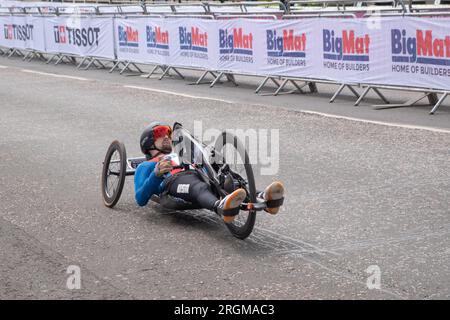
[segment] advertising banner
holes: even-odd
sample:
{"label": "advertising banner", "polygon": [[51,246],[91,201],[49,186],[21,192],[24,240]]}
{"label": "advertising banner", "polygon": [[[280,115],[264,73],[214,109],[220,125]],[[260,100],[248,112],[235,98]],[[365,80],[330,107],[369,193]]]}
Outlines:
{"label": "advertising banner", "polygon": [[328,80],[344,83],[409,86],[414,87],[450,90],[450,17],[380,17],[374,25],[373,19],[357,18],[313,18],[293,20],[232,19],[226,20],[212,20],[196,18],[174,18],[126,17],[122,18],[102,17],[76,17],[0,16],[0,46],[21,49],[33,49],[50,53],[62,53],[113,59],[116,53],[119,60],[135,62],[222,71],[252,75],[297,77]]}
{"label": "advertising banner", "polygon": [[9,48],[26,49],[32,49],[40,51],[45,51],[44,30],[44,17],[26,16],[0,16],[0,46]]}
{"label": "advertising banner", "polygon": [[260,26],[264,28],[263,32],[265,37],[261,38],[264,45],[263,49],[258,54],[258,56],[262,55],[264,59],[261,63],[260,67],[263,74],[268,75],[275,75],[297,77],[317,77],[317,67],[315,51],[317,51],[317,42],[314,37],[314,32],[317,22],[312,19],[307,19],[303,21],[268,21]]}
{"label": "advertising banner", "polygon": [[216,21],[204,19],[176,18],[178,19],[167,19],[166,23],[170,36],[170,65],[211,70],[217,69],[218,53],[218,35],[216,25]]}
{"label": "advertising banner", "polygon": [[114,51],[113,18],[84,17],[73,16],[69,17],[50,17],[45,19],[45,33],[46,49],[48,53],[61,53],[95,57],[113,59],[115,58]]}

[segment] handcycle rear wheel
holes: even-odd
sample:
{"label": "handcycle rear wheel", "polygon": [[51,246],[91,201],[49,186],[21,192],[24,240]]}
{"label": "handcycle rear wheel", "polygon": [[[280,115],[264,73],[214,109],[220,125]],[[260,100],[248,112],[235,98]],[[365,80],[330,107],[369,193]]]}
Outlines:
{"label": "handcycle rear wheel", "polygon": [[119,200],[122,192],[126,176],[127,158],[124,144],[116,140],[112,142],[107,151],[103,164],[101,184],[103,199],[105,206],[111,208],[115,206]]}
{"label": "handcycle rear wheel", "polygon": [[[239,139],[233,134],[225,131],[217,140],[215,144],[215,150],[220,156],[216,157],[216,163],[227,164],[233,172],[242,177],[245,182],[244,184],[239,186],[245,189],[247,193],[246,203],[256,203],[256,193],[255,182],[252,168],[247,151]],[[236,237],[240,239],[245,239],[251,234],[256,220],[256,210],[241,210],[233,222],[226,224],[230,232]]]}

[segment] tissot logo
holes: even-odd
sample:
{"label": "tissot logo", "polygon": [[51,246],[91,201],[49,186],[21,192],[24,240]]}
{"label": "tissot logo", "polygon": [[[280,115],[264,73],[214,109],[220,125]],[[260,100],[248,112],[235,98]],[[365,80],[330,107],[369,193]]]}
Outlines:
{"label": "tissot logo", "polygon": [[96,27],[82,28],[74,28],[63,25],[55,25],[54,28],[54,39],[55,43],[86,47],[91,46],[99,46],[99,38],[100,28]]}
{"label": "tissot logo", "polygon": [[33,40],[33,30],[34,26],[30,24],[21,25],[13,24],[4,24],[4,36],[6,40],[18,40],[22,41]]}

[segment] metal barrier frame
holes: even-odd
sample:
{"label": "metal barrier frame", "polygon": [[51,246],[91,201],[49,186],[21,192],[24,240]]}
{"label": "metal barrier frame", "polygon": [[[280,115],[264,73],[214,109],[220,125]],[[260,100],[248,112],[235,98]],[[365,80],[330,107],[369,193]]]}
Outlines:
{"label": "metal barrier frame", "polygon": [[[276,20],[279,13],[290,13],[282,15],[282,19],[297,19],[337,17],[352,18],[357,18],[357,14],[365,13],[362,17],[367,17],[367,11],[377,10],[382,17],[391,16],[399,17],[414,16],[450,16],[450,10],[450,6],[444,6],[448,11],[442,11],[442,7],[414,7],[412,0],[407,7],[403,0],[369,0],[365,1],[351,0],[299,0],[291,2],[287,7],[279,1],[224,3],[208,3],[198,2],[186,4],[149,4],[144,2],[139,5],[130,3],[100,6],[81,4],[77,7],[45,6],[0,8],[0,15],[22,15],[29,14],[43,16],[52,16],[77,15],[81,17],[94,15],[108,17],[148,17],[169,18],[181,16],[220,20],[238,18],[258,19],[259,18]],[[180,78],[185,79],[178,69],[183,69],[203,71],[201,77],[191,85],[208,84],[213,88],[224,76],[230,82],[237,86],[235,75],[259,77],[265,77],[256,89],[254,93],[264,95],[275,95],[295,93],[305,94],[304,89],[307,85],[311,93],[318,92],[317,84],[331,84],[340,86],[328,102],[333,103],[346,87],[357,99],[353,105],[358,106],[371,90],[386,104],[373,106],[378,109],[409,107],[426,98],[432,107],[430,114],[434,114],[450,94],[450,90],[391,85],[360,83],[343,83],[331,80],[314,78],[294,77],[287,77],[279,75],[266,75],[238,73],[227,70],[213,70],[202,68],[149,63],[154,66],[153,70],[145,77],[149,78],[158,71],[162,71],[159,80],[170,75],[170,71],[174,71]],[[88,64],[82,70],[86,70],[93,66],[104,69],[108,67],[102,62],[110,62],[114,65],[108,72],[112,73],[116,68],[122,67],[118,74],[122,74],[127,70],[134,73],[144,74],[137,64],[148,64],[129,61],[120,61],[116,58],[110,59],[89,56],[81,57],[77,55],[60,53],[54,54],[32,50],[0,47],[0,55],[11,57],[15,55],[20,57],[27,61],[37,58],[46,61],[47,65],[56,58],[55,65],[63,62],[77,65],[78,70],[86,63]],[[380,90],[391,90],[415,92],[421,92],[420,96],[401,104],[391,104]],[[327,9],[329,4],[335,5],[335,11],[325,10],[290,10],[297,4],[314,4],[320,3]],[[249,13],[248,7],[278,5],[281,10],[276,10],[271,14],[267,10]],[[178,9],[182,6],[194,6],[203,8],[204,13],[182,12]],[[273,93],[260,93],[270,80],[277,87]],[[172,11],[154,15],[148,8],[169,7]],[[228,7],[238,7],[241,12],[227,12],[214,10],[214,8],[225,8]],[[372,3],[392,3],[392,8],[372,6],[363,6]],[[143,10],[130,11],[122,10],[126,7],[139,7]],[[117,8],[112,12],[102,12],[101,8]],[[207,75],[211,75],[214,79],[210,82],[203,82]],[[290,84],[295,90],[284,91],[285,87]],[[79,12],[84,8],[91,8],[93,12]],[[356,90],[358,87],[364,89],[360,95]],[[354,6],[345,6],[349,2]],[[48,59],[43,55],[52,55]],[[80,63],[76,60],[81,58]]]}

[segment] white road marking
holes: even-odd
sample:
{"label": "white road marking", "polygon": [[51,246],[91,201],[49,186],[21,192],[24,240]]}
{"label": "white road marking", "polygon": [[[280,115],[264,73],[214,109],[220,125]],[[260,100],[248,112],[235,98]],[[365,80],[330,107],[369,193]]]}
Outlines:
{"label": "white road marking", "polygon": [[238,103],[237,102],[216,98],[200,96],[192,95],[181,93],[170,91],[145,87],[126,85],[122,87],[128,88],[142,90],[155,92],[174,95],[194,99],[199,99],[216,101],[231,104],[233,104]]}
{"label": "white road marking", "polygon": [[0,69],[6,69],[9,67],[5,66],[0,65]]}
{"label": "white road marking", "polygon": [[53,77],[60,78],[65,78],[73,80],[86,81],[91,81],[90,79],[79,77],[64,75],[49,73],[35,71],[33,70],[23,69],[20,71],[27,73],[37,74],[40,75]]}
{"label": "white road marking", "polygon": [[[354,117],[342,116],[326,113],[308,110],[301,110],[303,109],[294,111],[312,115],[317,115],[329,118],[345,120],[378,125],[408,129],[419,130],[423,130],[433,132],[450,134],[450,130],[425,126],[410,125],[398,123],[392,123],[381,121],[370,120]],[[230,104],[238,104],[241,102],[227,100],[223,99],[203,96],[199,96],[187,94],[165,90],[152,88],[128,85],[124,85],[123,87],[133,89],[142,90],[174,95],[193,99],[197,99],[215,101]],[[34,71],[32,70],[22,69],[21,72],[31,73],[48,76],[84,81],[96,81],[95,79],[91,79],[79,77]],[[286,110],[286,107],[282,107],[274,105],[260,105],[267,108],[278,107]],[[8,67],[4,66],[0,66],[3,69]],[[252,105],[257,105],[259,104],[249,103]],[[429,116],[425,114],[424,116]]]}
{"label": "white road marking", "polygon": [[[318,115],[330,118],[341,119],[358,122],[374,124],[395,127],[418,130],[425,130],[433,132],[444,133],[450,133],[450,130],[438,128],[423,126],[409,125],[397,123],[392,123],[380,121],[370,120],[352,117],[342,116],[325,113],[307,110],[300,110],[298,111],[307,114]],[[429,116],[427,113],[423,116]]]}
{"label": "white road marking", "polygon": [[[402,128],[406,129],[423,130],[440,133],[445,133],[450,134],[450,130],[438,128],[423,126],[410,125],[398,123],[392,123],[380,121],[370,120],[363,119],[354,117],[342,116],[326,113],[299,109],[301,110],[294,110],[294,111],[306,114],[323,116],[329,118],[340,119],[370,124],[383,125],[385,126]],[[233,101],[222,99],[202,96],[198,96],[181,93],[170,91],[145,87],[134,86],[128,85],[124,85],[125,88],[137,89],[167,94],[175,95],[188,98],[197,99],[211,100],[231,104],[238,104],[241,103],[237,101]],[[279,108],[286,110],[292,111],[292,109],[287,109],[283,107],[272,105],[260,105],[260,106],[268,108],[274,107]],[[259,106],[259,104],[249,103],[247,104]],[[429,116],[425,114],[424,116]]]}

